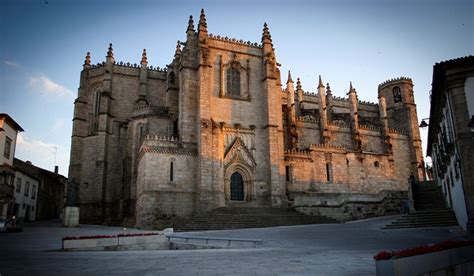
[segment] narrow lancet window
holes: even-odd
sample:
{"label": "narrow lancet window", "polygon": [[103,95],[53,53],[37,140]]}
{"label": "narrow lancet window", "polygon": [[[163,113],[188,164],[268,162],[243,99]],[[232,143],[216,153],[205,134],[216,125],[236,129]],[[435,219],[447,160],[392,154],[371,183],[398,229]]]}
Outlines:
{"label": "narrow lancet window", "polygon": [[174,168],[174,164],[172,161],[170,164],[170,182],[173,182],[174,178],[174,171],[173,173]]}
{"label": "narrow lancet window", "polygon": [[333,181],[332,174],[332,165],[331,163],[327,163],[326,165],[327,181],[327,182],[331,182]]}
{"label": "narrow lancet window", "polygon": [[229,68],[227,71],[227,94],[231,96],[239,96],[240,94],[240,73],[237,69],[233,68]]}

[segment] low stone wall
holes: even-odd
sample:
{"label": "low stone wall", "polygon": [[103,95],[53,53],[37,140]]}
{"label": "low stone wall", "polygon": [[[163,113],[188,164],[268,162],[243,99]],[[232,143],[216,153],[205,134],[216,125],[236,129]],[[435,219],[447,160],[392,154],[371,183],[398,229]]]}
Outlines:
{"label": "low stone wall", "polygon": [[377,194],[345,194],[309,193],[294,195],[294,208],[299,212],[308,215],[320,215],[332,218],[341,221],[346,221],[381,216],[399,214],[405,212],[404,204],[408,199],[408,193],[405,191],[383,191]]}
{"label": "low stone wall", "polygon": [[109,251],[132,250],[170,250],[170,244],[165,235],[172,234],[172,230],[159,231],[156,235],[136,236],[120,236],[100,238],[94,238],[66,239],[62,241],[62,250],[67,251]]}

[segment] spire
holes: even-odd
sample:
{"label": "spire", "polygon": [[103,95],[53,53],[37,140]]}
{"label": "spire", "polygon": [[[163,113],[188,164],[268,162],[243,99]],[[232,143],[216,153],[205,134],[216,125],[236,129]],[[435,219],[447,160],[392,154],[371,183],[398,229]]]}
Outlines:
{"label": "spire", "polygon": [[193,17],[191,14],[189,17],[187,31],[185,32],[189,35],[194,33],[195,32],[194,28],[194,24]]}
{"label": "spire", "polygon": [[113,63],[114,61],[114,56],[113,52],[112,43],[109,43],[109,46],[106,58],[106,61],[109,62]]}
{"label": "spire", "polygon": [[350,80],[350,84],[349,93],[354,92],[355,92],[351,81]]}
{"label": "spire", "polygon": [[302,88],[300,80],[300,78],[297,78],[297,82],[296,89],[299,90]]}
{"label": "spire", "polygon": [[201,11],[198,27],[198,31],[201,32],[207,32],[207,26],[206,19],[204,11],[204,9],[201,9]]}
{"label": "spire", "polygon": [[318,90],[320,88],[324,88],[324,86],[322,80],[321,75],[319,75],[319,81]]}
{"label": "spire", "polygon": [[141,63],[147,63],[147,56],[146,49],[143,49]]}
{"label": "spire", "polygon": [[84,63],[84,66],[90,66],[91,62],[90,57],[90,52],[87,52]]}
{"label": "spire", "polygon": [[288,72],[288,76],[287,85],[289,83],[293,83],[293,80],[292,79],[290,69]]}
{"label": "spire", "polygon": [[271,37],[267,23],[265,21],[264,25],[262,37],[262,44],[266,43],[270,43],[271,44],[272,42]]}
{"label": "spire", "polygon": [[180,56],[182,52],[181,49],[181,45],[179,40],[178,39],[175,52],[175,56],[174,54],[175,58],[176,58]]}

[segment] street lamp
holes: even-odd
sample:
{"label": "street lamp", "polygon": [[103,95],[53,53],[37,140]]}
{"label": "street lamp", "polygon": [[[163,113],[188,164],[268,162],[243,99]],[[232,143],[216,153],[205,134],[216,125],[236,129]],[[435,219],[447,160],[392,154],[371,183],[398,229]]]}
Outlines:
{"label": "street lamp", "polygon": [[430,118],[423,118],[419,126],[419,127],[423,129],[429,126],[429,124],[424,120],[428,120],[428,122]]}

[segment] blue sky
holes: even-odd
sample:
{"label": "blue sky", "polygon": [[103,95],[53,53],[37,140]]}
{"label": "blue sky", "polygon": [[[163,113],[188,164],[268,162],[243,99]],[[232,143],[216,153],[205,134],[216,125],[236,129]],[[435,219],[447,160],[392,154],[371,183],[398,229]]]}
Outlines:
{"label": "blue sky", "polygon": [[[90,50],[93,63],[104,61],[109,41],[113,43],[115,60],[139,64],[142,49],[146,48],[150,65],[163,67],[171,61],[177,40],[184,40],[189,15],[193,15],[197,22],[201,8],[205,8],[209,33],[217,34],[260,43],[263,23],[268,22],[283,77],[290,69],[294,78],[300,77],[305,91],[316,91],[318,75],[322,75],[324,83],[329,82],[335,96],[345,96],[351,80],[359,94],[359,99],[377,102],[377,85],[390,77],[407,76],[413,79],[419,119],[429,116],[429,96],[433,66],[436,62],[473,54],[474,46],[473,2],[453,0],[369,1],[248,1],[184,1],[64,0],[1,0],[0,10],[0,112],[9,113],[26,131],[20,135],[16,156],[50,170],[57,163],[61,173],[67,175],[73,108],[73,102],[77,94],[80,73],[86,52]],[[425,141],[427,131],[422,129],[421,133]]]}

